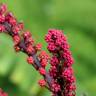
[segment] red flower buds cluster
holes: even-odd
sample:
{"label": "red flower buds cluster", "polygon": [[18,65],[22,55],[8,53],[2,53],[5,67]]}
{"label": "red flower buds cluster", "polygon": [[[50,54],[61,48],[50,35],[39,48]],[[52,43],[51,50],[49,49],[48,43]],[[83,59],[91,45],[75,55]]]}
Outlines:
{"label": "red flower buds cluster", "polygon": [[41,79],[42,80],[38,80],[40,81],[38,82],[41,87],[45,86],[46,84],[45,80]]}
{"label": "red flower buds cluster", "polygon": [[6,94],[0,87],[0,96],[8,96],[7,92]]}
{"label": "red flower buds cluster", "polygon": [[[6,33],[10,35],[12,38],[14,43],[14,47],[16,51],[17,52],[21,51],[28,55],[27,60],[27,62],[35,68],[44,78],[38,82],[41,87],[43,87],[43,86],[47,88],[52,92],[52,96],[75,96],[75,79],[72,67],[73,61],[73,59],[70,51],[69,50],[69,45],[67,42],[66,37],[61,30],[55,30],[53,29],[48,31],[48,33],[45,37],[45,39],[48,44],[47,49],[48,47],[49,52],[52,53],[52,57],[50,59],[50,57],[46,52],[42,50],[42,46],[39,42],[39,44],[35,44],[30,32],[31,31],[25,30],[24,31],[24,27],[22,22],[18,22],[16,18],[14,17],[12,13],[8,12],[6,12],[7,8],[5,4],[2,4],[0,7],[0,32]],[[48,72],[46,71],[46,67],[49,62],[51,66]],[[4,94],[3,96],[5,96]]]}
{"label": "red flower buds cluster", "polygon": [[45,39],[48,44],[48,47],[47,47],[50,53],[51,51],[52,55],[50,62],[51,66],[49,72],[50,74],[53,78],[52,86],[53,92],[54,95],[52,96],[57,96],[56,94],[58,94],[58,96],[71,96],[75,96],[75,88],[74,81],[75,83],[75,78],[73,74],[73,70],[71,66],[72,66],[73,62],[73,59],[70,51],[69,50],[69,43],[68,45],[66,37],[61,30],[57,30],[53,29],[51,30],[49,30],[47,35],[46,35]]}

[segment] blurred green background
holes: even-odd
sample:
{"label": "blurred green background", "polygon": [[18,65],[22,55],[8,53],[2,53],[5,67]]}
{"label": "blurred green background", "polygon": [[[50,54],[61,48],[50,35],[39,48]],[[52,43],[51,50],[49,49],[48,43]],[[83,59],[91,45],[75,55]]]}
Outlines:
{"label": "blurred green background", "polygon": [[[46,44],[44,40],[44,36],[49,28],[53,28],[60,29],[64,30],[65,34],[68,36],[68,40],[71,45],[71,49],[75,60],[74,68],[77,81],[77,96],[82,96],[82,94],[87,94],[87,96],[96,96],[96,0],[0,0],[0,2],[5,2],[8,6],[9,10],[11,10],[18,19],[19,20],[23,20],[25,24],[25,28],[31,30],[33,37],[36,41],[37,42],[42,42],[44,47],[42,48],[46,51]],[[9,96],[51,96],[49,90],[48,92],[45,88],[41,89],[37,83],[40,78],[42,78],[31,66],[27,64],[26,60],[26,55],[22,53],[17,54],[15,53],[12,45],[13,45],[12,41],[10,37],[5,35],[6,34],[2,34],[1,36],[0,34],[0,87],[2,88],[10,94]]]}

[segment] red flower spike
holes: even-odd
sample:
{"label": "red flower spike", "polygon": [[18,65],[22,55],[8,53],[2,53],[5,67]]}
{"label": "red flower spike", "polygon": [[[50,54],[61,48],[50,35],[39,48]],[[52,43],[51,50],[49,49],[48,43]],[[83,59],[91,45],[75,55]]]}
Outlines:
{"label": "red flower spike", "polygon": [[[19,23],[15,17],[14,17],[12,13],[6,12],[6,4],[5,6],[4,4],[0,6],[0,32],[6,33],[12,37],[14,42],[14,49],[18,52],[20,51],[28,55],[27,62],[30,64],[43,76],[44,80],[41,80],[38,82],[41,87],[43,87],[44,86],[49,89],[52,93],[52,96],[76,96],[75,91],[76,90],[75,81],[74,73],[72,67],[72,65],[74,62],[72,55],[69,49],[69,44],[68,44],[66,36],[64,35],[62,30],[57,30],[53,29],[49,30],[47,36],[46,34],[45,39],[48,44],[47,48],[49,52],[50,52],[52,57],[49,57],[49,56],[46,52],[41,50],[41,46],[42,47],[40,43],[39,44],[35,44],[30,32],[31,31],[27,31],[22,34],[22,35],[19,33],[20,31],[23,32],[23,23]],[[7,95],[4,91],[0,92],[0,96],[7,96]],[[45,68],[47,64],[49,64],[50,62],[50,67],[48,72]]]}
{"label": "red flower spike", "polygon": [[39,80],[38,84],[42,87],[44,87],[46,85],[46,81],[44,80]]}
{"label": "red flower spike", "polygon": [[34,62],[34,60],[32,56],[31,56],[27,58],[27,62],[30,64],[33,64]]}
{"label": "red flower spike", "polygon": [[[53,96],[57,95],[58,94],[61,96],[69,96],[69,94],[72,94],[72,96],[75,96],[75,92],[75,88],[71,87],[73,84],[74,86],[75,78],[73,74],[73,71],[71,65],[72,67],[73,61],[74,61],[70,51],[69,50],[69,43],[68,45],[66,37],[61,30],[57,30],[53,29],[51,30],[49,30],[47,36],[46,34],[45,39],[48,44],[47,49],[48,47],[49,52],[51,52],[53,56],[52,57],[50,61],[51,66],[49,70],[50,75],[54,78],[55,85],[53,82],[52,86],[52,90],[54,90],[54,92]],[[71,85],[68,87],[66,86]],[[64,83],[65,85],[62,84]],[[74,90],[72,90],[73,88]],[[62,88],[64,89],[61,89]],[[62,94],[64,95],[61,95]]]}
{"label": "red flower spike", "polygon": [[46,73],[45,69],[43,68],[39,68],[39,72],[41,75],[45,75]]}

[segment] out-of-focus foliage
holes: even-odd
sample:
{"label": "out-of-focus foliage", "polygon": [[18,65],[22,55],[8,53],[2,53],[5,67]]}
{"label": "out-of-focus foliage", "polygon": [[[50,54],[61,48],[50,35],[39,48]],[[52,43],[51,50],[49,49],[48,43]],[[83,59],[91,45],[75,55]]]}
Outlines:
{"label": "out-of-focus foliage", "polygon": [[[25,24],[25,29],[30,29],[36,42],[42,42],[44,47],[43,47],[46,51],[46,44],[44,40],[44,36],[49,28],[56,28],[64,30],[64,33],[68,36],[68,40],[71,45],[71,48],[75,61],[74,67],[77,80],[77,96],[81,96],[84,92],[84,94],[88,94],[88,96],[96,96],[96,0],[0,0],[0,2],[5,2],[8,6],[9,10],[11,10],[18,19],[19,20],[23,20]],[[1,87],[11,95],[8,96],[14,96],[14,94],[17,96],[50,96],[50,94],[47,90],[43,89],[41,89],[37,83],[38,79],[42,78],[31,66],[26,63],[26,55],[22,53],[16,54],[14,51],[12,44],[13,44],[10,37],[3,34],[1,34],[0,37],[0,87]]]}

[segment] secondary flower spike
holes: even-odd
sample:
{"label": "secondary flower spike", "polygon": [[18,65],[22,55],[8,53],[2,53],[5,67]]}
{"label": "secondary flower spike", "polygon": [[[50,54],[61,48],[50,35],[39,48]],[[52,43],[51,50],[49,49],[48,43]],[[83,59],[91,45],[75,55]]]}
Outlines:
{"label": "secondary flower spike", "polygon": [[[22,22],[18,22],[18,21],[11,12],[7,12],[7,8],[5,4],[1,4],[3,5],[0,5],[0,33],[5,33],[11,36],[14,44],[14,48],[16,52],[18,52],[20,51],[26,54],[27,56],[27,57],[26,61],[36,69],[41,76],[42,74],[43,79],[39,80],[39,82],[38,82],[41,87],[45,87],[46,88],[50,91],[52,92],[52,96],[76,96],[75,90],[76,90],[74,72],[72,66],[72,65],[74,62],[73,58],[69,49],[69,45],[67,42],[66,36],[64,35],[62,30],[58,30],[52,29],[49,30],[47,36],[46,34],[45,39],[48,44],[47,48],[48,50],[52,55],[50,56],[44,51],[42,49],[42,44],[40,43],[36,44],[32,37],[32,35],[30,31],[24,29],[24,25]],[[48,71],[46,69],[47,64],[50,64],[50,67]],[[7,96],[5,95],[0,95],[3,96]]]}
{"label": "secondary flower spike", "polygon": [[76,89],[74,82],[75,84],[75,78],[73,74],[73,72],[72,65],[74,61],[70,51],[69,50],[69,44],[67,43],[67,39],[65,35],[64,35],[62,30],[58,30],[52,29],[50,31],[49,29],[47,36],[46,34],[45,39],[48,44],[47,49],[48,47],[49,52],[52,53],[52,58],[51,56],[50,62],[51,66],[49,70],[50,75],[53,79],[52,85],[53,95],[54,96],[75,96],[75,87]]}

